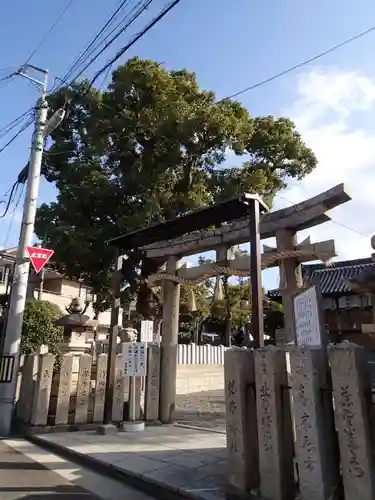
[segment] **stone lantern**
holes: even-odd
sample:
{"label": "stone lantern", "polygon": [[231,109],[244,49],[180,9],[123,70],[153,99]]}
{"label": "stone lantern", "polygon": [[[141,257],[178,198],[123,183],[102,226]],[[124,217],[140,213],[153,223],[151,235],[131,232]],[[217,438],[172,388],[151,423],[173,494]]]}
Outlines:
{"label": "stone lantern", "polygon": [[87,327],[92,327],[97,326],[98,321],[94,320],[90,320],[89,316],[85,315],[79,298],[74,298],[67,309],[68,314],[59,319],[55,322],[56,326],[62,326],[64,330],[63,333],[63,342],[60,347],[62,353],[82,354],[91,350],[91,344],[86,341],[86,331]]}
{"label": "stone lantern", "polygon": [[125,321],[124,323],[124,327],[120,329],[119,335],[121,340],[121,342],[136,342],[137,340],[138,334],[137,330],[133,327],[133,325],[131,321]]}
{"label": "stone lantern", "polygon": [[[82,355],[86,353],[91,353],[92,348],[92,344],[86,341],[86,331],[87,327],[92,327],[97,325],[99,321],[90,320],[89,316],[84,314],[85,310],[82,306],[79,298],[73,298],[70,304],[66,309],[68,314],[57,320],[54,325],[63,327],[63,341],[59,347],[61,354],[70,354],[73,358],[72,364],[70,412],[73,412],[75,407],[80,360]],[[60,372],[56,372],[53,377],[51,393],[51,407],[53,413],[56,409],[56,405],[59,383]],[[91,376],[95,376],[95,371],[94,369]]]}

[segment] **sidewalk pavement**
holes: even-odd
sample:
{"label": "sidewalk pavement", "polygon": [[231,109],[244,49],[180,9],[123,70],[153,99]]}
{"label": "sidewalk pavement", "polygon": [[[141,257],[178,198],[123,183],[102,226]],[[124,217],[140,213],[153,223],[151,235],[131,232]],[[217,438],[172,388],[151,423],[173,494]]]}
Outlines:
{"label": "sidewalk pavement", "polygon": [[155,500],[155,498],[134,489],[105,475],[99,474],[48,452],[21,438],[0,439],[0,496],[1,500],[129,500]]}
{"label": "sidewalk pavement", "polygon": [[80,460],[82,464],[90,465],[96,469],[122,480],[146,492],[164,500],[172,499],[225,500],[226,456],[226,436],[222,433],[174,425],[146,427],[144,431],[131,433],[123,432],[107,435],[99,435],[94,431],[87,431],[38,435],[30,438],[33,442],[54,452]]}

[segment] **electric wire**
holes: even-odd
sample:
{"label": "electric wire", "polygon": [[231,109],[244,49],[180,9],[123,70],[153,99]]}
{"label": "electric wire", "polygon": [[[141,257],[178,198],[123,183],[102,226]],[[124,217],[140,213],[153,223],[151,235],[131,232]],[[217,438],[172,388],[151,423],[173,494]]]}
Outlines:
{"label": "electric wire", "polygon": [[18,188],[19,183],[17,180],[13,185],[10,191],[9,196],[7,202],[6,202],[3,200],[0,201],[0,204],[6,204],[6,206],[3,213],[1,215],[0,213],[0,218],[4,218],[7,214],[9,210],[11,204],[13,200],[15,195]]}
{"label": "electric wire", "polygon": [[33,116],[32,112],[34,108],[31,108],[25,112],[21,115],[0,129],[0,139],[1,139],[20,124],[26,116],[31,117]]}
{"label": "electric wire", "polygon": [[[238,97],[238,96],[271,82],[281,77],[315,61],[375,31],[375,25],[366,30],[318,54],[257,83],[243,89],[217,101],[220,102]],[[95,82],[102,74],[111,69],[112,65],[128,50],[140,39],[182,0],[175,0],[162,10],[160,14],[149,23],[126,45],[104,66],[97,72],[91,81],[85,94],[87,94]],[[368,237],[366,234],[340,222],[333,220],[331,221],[337,224],[360,235]],[[95,43],[95,41],[114,18],[112,14],[110,19],[94,39],[85,50],[84,53]],[[29,124],[22,129],[16,135],[4,148],[0,149],[0,154]],[[58,79],[64,83],[68,78]],[[122,2],[121,6],[125,5],[126,2]],[[17,185],[16,181],[12,189]],[[82,53],[78,61],[82,58]],[[69,76],[69,72],[66,74]],[[101,51],[98,55],[102,53]],[[291,203],[289,200],[285,199]]]}
{"label": "electric wire", "polygon": [[113,65],[126,52],[149,31],[157,24],[175,7],[179,4],[181,0],[173,0],[170,4],[164,7],[160,13],[139,32],[139,33],[134,36],[132,40],[121,49],[116,54],[111,60],[98,71],[92,79],[85,93],[86,95],[100,76],[107,71],[107,69]]}
{"label": "electric wire", "polygon": [[108,27],[114,22],[117,17],[121,12],[129,0],[123,0],[117,9],[111,14],[109,18],[104,25],[100,30],[93,38],[77,58],[76,58],[71,67],[61,80],[66,81],[71,79],[73,74],[79,68],[80,64],[84,63],[92,54],[96,50],[95,46],[103,35]]}
{"label": "electric wire", "polygon": [[63,10],[61,11],[56,19],[35,48],[31,53],[28,58],[24,64],[26,66],[35,55],[51,34],[62,19],[68,10],[72,5],[74,1],[75,0],[69,0]]}
{"label": "electric wire", "polygon": [[0,149],[0,154],[12,143],[17,139],[19,135],[25,131],[33,122],[33,118],[32,118],[27,121],[26,122],[6,144],[1,148]]}
{"label": "electric wire", "polygon": [[[5,217],[9,211],[10,206],[16,193],[18,185],[25,182],[27,177],[28,164],[20,173],[16,181],[10,190],[9,198],[4,213],[0,215],[0,218]],[[29,62],[52,32],[65,13],[72,4],[74,0],[70,0],[55,22],[44,36],[40,42],[30,55],[25,64],[25,65]],[[0,135],[5,136],[11,130],[19,125],[23,118],[30,114],[31,108],[18,117],[9,124],[0,129]],[[116,20],[116,18],[128,1],[129,0],[124,0],[99,33],[96,38],[105,31],[105,28],[109,26],[112,21]],[[27,121],[13,137],[0,149],[0,153],[6,149],[26,128],[31,125],[32,119]],[[105,45],[106,49],[120,34],[124,32],[126,28],[123,27],[114,39]],[[88,48],[90,48],[94,42],[95,44],[95,37],[93,41]],[[10,78],[7,74],[4,80]],[[153,0],[148,0],[147,5],[148,4]],[[111,64],[106,69],[111,68]],[[135,15],[139,16],[138,11]],[[0,204],[6,202],[0,201]],[[97,56],[104,52],[102,51]],[[0,78],[0,85],[2,80]],[[65,78],[60,80],[66,80]]]}
{"label": "electric wire", "polygon": [[0,87],[2,87],[6,85],[6,84],[10,82],[15,75],[16,74],[12,73],[0,78]]}
{"label": "electric wire", "polygon": [[[371,238],[369,237],[371,236],[357,229],[347,225],[341,222],[331,218],[331,222],[343,228],[351,231],[359,235],[363,236],[367,238]],[[275,196],[287,202],[291,205],[297,204],[284,196],[277,193]]]}
{"label": "electric wire", "polygon": [[[248,91],[252,90],[272,81],[301,67],[319,59],[324,56],[337,50],[375,31],[375,25],[366,30],[310,58],[305,60],[300,63],[274,75],[273,76],[246,88],[227,97],[218,101],[221,102],[225,100],[232,99]],[[90,83],[89,88],[90,89],[99,76],[109,68],[137,41],[169,12],[172,8],[178,4],[180,0],[176,0],[167,7],[150,23],[128,44],[119,51],[111,61],[100,70],[96,74]],[[370,236],[337,220],[331,219],[331,222],[367,238]],[[275,195],[292,204],[294,203],[280,195]]]}
{"label": "electric wire", "polygon": [[113,66],[111,65],[106,72],[103,78],[102,82],[98,88],[99,91],[101,91],[106,82],[107,79],[111,71]]}
{"label": "electric wire", "polygon": [[[328,54],[333,52],[375,31],[375,26],[372,26],[364,31],[349,38],[335,45],[316,55],[278,73],[266,79],[256,83],[230,95],[224,98],[217,100],[215,104],[237,97],[242,94],[255,89],[273,81],[306,65],[323,57]],[[87,94],[95,82],[103,72],[107,71],[123,54],[150,29],[170,11],[180,0],[176,0],[163,10],[161,14],[150,23],[137,35],[133,39],[133,40],[117,53],[115,57],[111,60],[100,70],[99,70],[91,81],[84,95]]]}
{"label": "electric wire", "polygon": [[226,100],[233,99],[247,92],[255,89],[273,81],[317,60],[347,45],[375,31],[375,25],[366,30],[347,39],[333,46],[318,54],[284,70],[272,76],[252,85],[245,88],[226,97],[219,100],[218,103]]}
{"label": "electric wire", "polygon": [[[124,25],[120,28],[118,32],[109,40],[105,43],[103,47],[81,68],[78,74],[76,74],[70,83],[70,86],[82,76],[82,75],[99,57],[136,21],[149,6],[153,0],[147,0],[138,2],[139,8],[134,14],[132,18]],[[130,14],[128,14],[119,24],[123,23],[129,18]],[[108,36],[114,32],[116,29],[115,27]],[[134,13],[135,7],[132,12]]]}
{"label": "electric wire", "polygon": [[[10,235],[15,219],[15,215],[20,204],[23,196],[25,185],[23,184],[18,198],[12,211],[10,214],[11,216],[8,228],[3,244],[3,248],[6,248]],[[15,191],[14,196],[17,195]]]}

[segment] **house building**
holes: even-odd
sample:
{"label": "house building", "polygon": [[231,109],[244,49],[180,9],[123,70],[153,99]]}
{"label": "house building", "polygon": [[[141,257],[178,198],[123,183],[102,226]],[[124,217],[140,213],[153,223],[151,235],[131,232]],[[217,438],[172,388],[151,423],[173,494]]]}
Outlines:
{"label": "house building", "polygon": [[[89,304],[85,314],[94,319],[94,312],[92,306],[93,298],[90,288],[79,282],[68,279],[50,267],[46,266],[43,276],[43,283],[41,283],[40,275],[36,275],[32,269],[30,272],[28,290],[27,294],[28,298],[34,298],[48,301],[55,304],[60,307],[61,311],[65,313],[73,298],[79,297],[84,305],[87,301]],[[11,282],[15,256],[17,248],[11,248],[2,251],[0,255],[0,295],[4,296],[9,293]],[[102,325],[110,325],[110,310],[99,314],[99,323]]]}
{"label": "house building", "polygon": [[[304,285],[315,284],[319,285],[322,294],[325,323],[332,341],[340,339],[357,340],[362,344],[368,340],[368,336],[362,334],[362,325],[373,323],[373,315],[370,296],[359,293],[350,289],[347,282],[359,276],[362,272],[371,268],[375,269],[375,264],[371,258],[334,262],[329,266],[322,264],[301,265]],[[278,290],[272,290],[267,293],[270,299],[281,302],[281,297]]]}

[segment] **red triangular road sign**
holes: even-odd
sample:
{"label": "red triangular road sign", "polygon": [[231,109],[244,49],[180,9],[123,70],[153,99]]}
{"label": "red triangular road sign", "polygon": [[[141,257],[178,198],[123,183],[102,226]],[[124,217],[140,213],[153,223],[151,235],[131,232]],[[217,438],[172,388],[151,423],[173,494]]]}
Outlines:
{"label": "red triangular road sign", "polygon": [[30,260],[36,273],[39,273],[49,261],[54,252],[53,250],[37,247],[25,247],[29,255]]}

